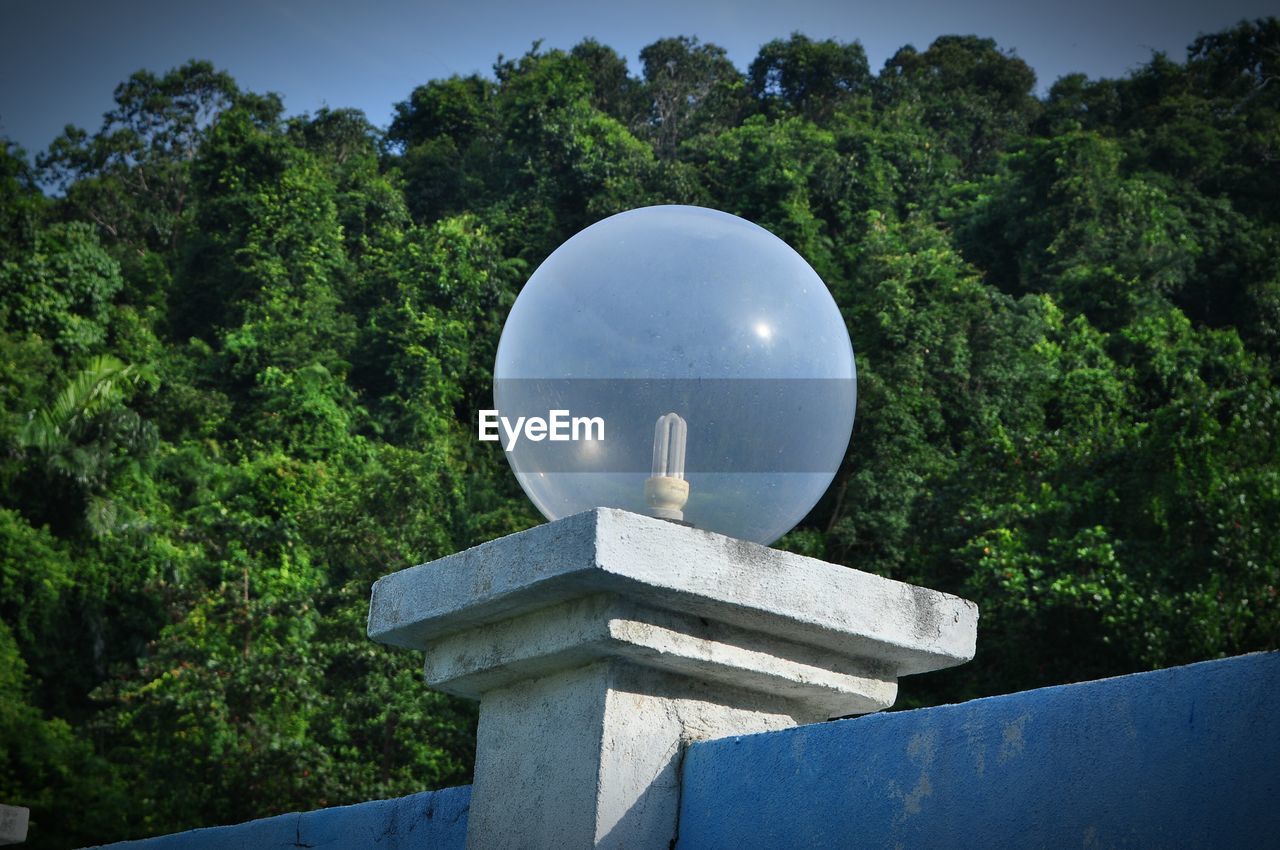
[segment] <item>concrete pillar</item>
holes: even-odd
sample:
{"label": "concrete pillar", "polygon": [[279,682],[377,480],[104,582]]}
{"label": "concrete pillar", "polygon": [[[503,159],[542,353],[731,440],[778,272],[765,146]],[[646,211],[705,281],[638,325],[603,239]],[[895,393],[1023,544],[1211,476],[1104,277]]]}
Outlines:
{"label": "concrete pillar", "polygon": [[480,701],[480,720],[468,832],[468,848],[667,848],[678,833],[680,758],[689,741],[758,732],[889,707],[896,696],[897,677],[962,664],[974,653],[977,611],[971,601],[644,516],[602,507],[384,577],[374,587],[368,634],[377,641],[424,651],[426,682],[436,689]]}
{"label": "concrete pillar", "polygon": [[26,840],[29,820],[29,809],[24,807],[5,805],[0,805],[0,845],[20,844]]}

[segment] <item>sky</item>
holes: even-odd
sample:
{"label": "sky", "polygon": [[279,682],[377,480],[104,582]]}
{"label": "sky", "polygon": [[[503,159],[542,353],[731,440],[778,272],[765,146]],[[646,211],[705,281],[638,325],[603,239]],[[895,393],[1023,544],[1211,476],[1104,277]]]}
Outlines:
{"label": "sky", "polygon": [[900,47],[910,43],[921,49],[942,33],[989,36],[1035,68],[1041,95],[1062,74],[1081,71],[1092,77],[1120,76],[1142,64],[1158,49],[1180,60],[1195,36],[1278,11],[1275,0],[1141,0],[1079,0],[1073,3],[1037,4],[1031,0],[988,0],[967,4],[942,0],[770,0],[649,0],[627,3],[587,0],[537,3],[532,0],[367,0],[363,3],[337,0],[167,0],[0,0],[0,132],[33,153],[45,149],[67,122],[96,131],[117,84],[141,67],[161,73],[192,58],[207,59],[232,74],[243,89],[281,93],[290,115],[327,106],[361,108],[375,125],[386,126],[395,104],[428,79],[478,72],[489,75],[497,55],[520,56],[539,38],[545,48],[568,48],[589,36],[616,49],[637,73],[639,49],[663,36],[688,35],[723,46],[737,67],[745,69],[764,42],[798,31],[810,37],[862,42],[874,72]]}

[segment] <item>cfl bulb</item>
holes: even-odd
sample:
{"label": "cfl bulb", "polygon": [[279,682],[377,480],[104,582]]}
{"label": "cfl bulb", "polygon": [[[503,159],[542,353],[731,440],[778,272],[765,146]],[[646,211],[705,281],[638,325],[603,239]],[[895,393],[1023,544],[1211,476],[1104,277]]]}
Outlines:
{"label": "cfl bulb", "polygon": [[655,428],[652,475],[656,477],[669,477],[683,480],[685,467],[685,454],[687,439],[687,422],[677,414],[672,412],[658,418]]}
{"label": "cfl bulb", "polygon": [[652,473],[645,483],[645,496],[651,515],[664,519],[683,522],[683,508],[689,498],[689,484],[684,479],[687,436],[687,422],[673,411],[658,418],[655,427],[653,451]]}

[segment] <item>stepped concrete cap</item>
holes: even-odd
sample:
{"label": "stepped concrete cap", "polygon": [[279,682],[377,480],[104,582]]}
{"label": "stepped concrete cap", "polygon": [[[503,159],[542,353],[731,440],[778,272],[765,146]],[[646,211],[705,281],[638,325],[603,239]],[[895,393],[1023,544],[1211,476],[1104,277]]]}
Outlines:
{"label": "stepped concrete cap", "polygon": [[621,510],[600,507],[381,578],[374,586],[368,634],[380,642],[425,651],[425,678],[433,688],[480,701],[475,770],[467,837],[468,850],[669,847],[676,835],[682,750],[689,741],[753,733],[889,707],[896,697],[898,676],[962,664],[974,654],[977,610],[968,600]]}
{"label": "stepped concrete cap", "polygon": [[802,556],[620,510],[598,508],[489,542],[444,558],[383,577],[374,584],[368,627],[369,637],[387,644],[424,651],[450,635],[520,618],[557,605],[604,594],[678,617],[701,618],[754,634],[866,661],[873,672],[894,677],[945,668],[970,660],[975,653],[977,606],[958,597]]}

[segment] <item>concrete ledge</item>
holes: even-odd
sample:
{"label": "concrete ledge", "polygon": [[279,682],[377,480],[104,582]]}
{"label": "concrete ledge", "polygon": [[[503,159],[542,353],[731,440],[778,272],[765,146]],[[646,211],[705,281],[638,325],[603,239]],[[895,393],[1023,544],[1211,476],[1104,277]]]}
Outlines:
{"label": "concrete ledge", "polygon": [[609,658],[627,659],[640,665],[734,687],[774,694],[811,706],[801,714],[806,721],[881,710],[892,704],[897,692],[896,678],[875,660],[850,659],[834,653],[764,635],[751,634],[710,621],[641,606],[604,593],[553,606],[500,623],[474,628],[433,641],[425,662],[425,681],[438,690],[478,701],[489,690]]}
{"label": "concrete ledge", "polygon": [[847,657],[873,658],[898,676],[945,668],[970,660],[975,652],[977,607],[958,597],[720,535],[614,509],[598,508],[383,577],[374,585],[368,628],[371,639],[421,651],[443,636],[524,615],[552,605],[600,593],[612,593],[634,601],[826,649]]}

